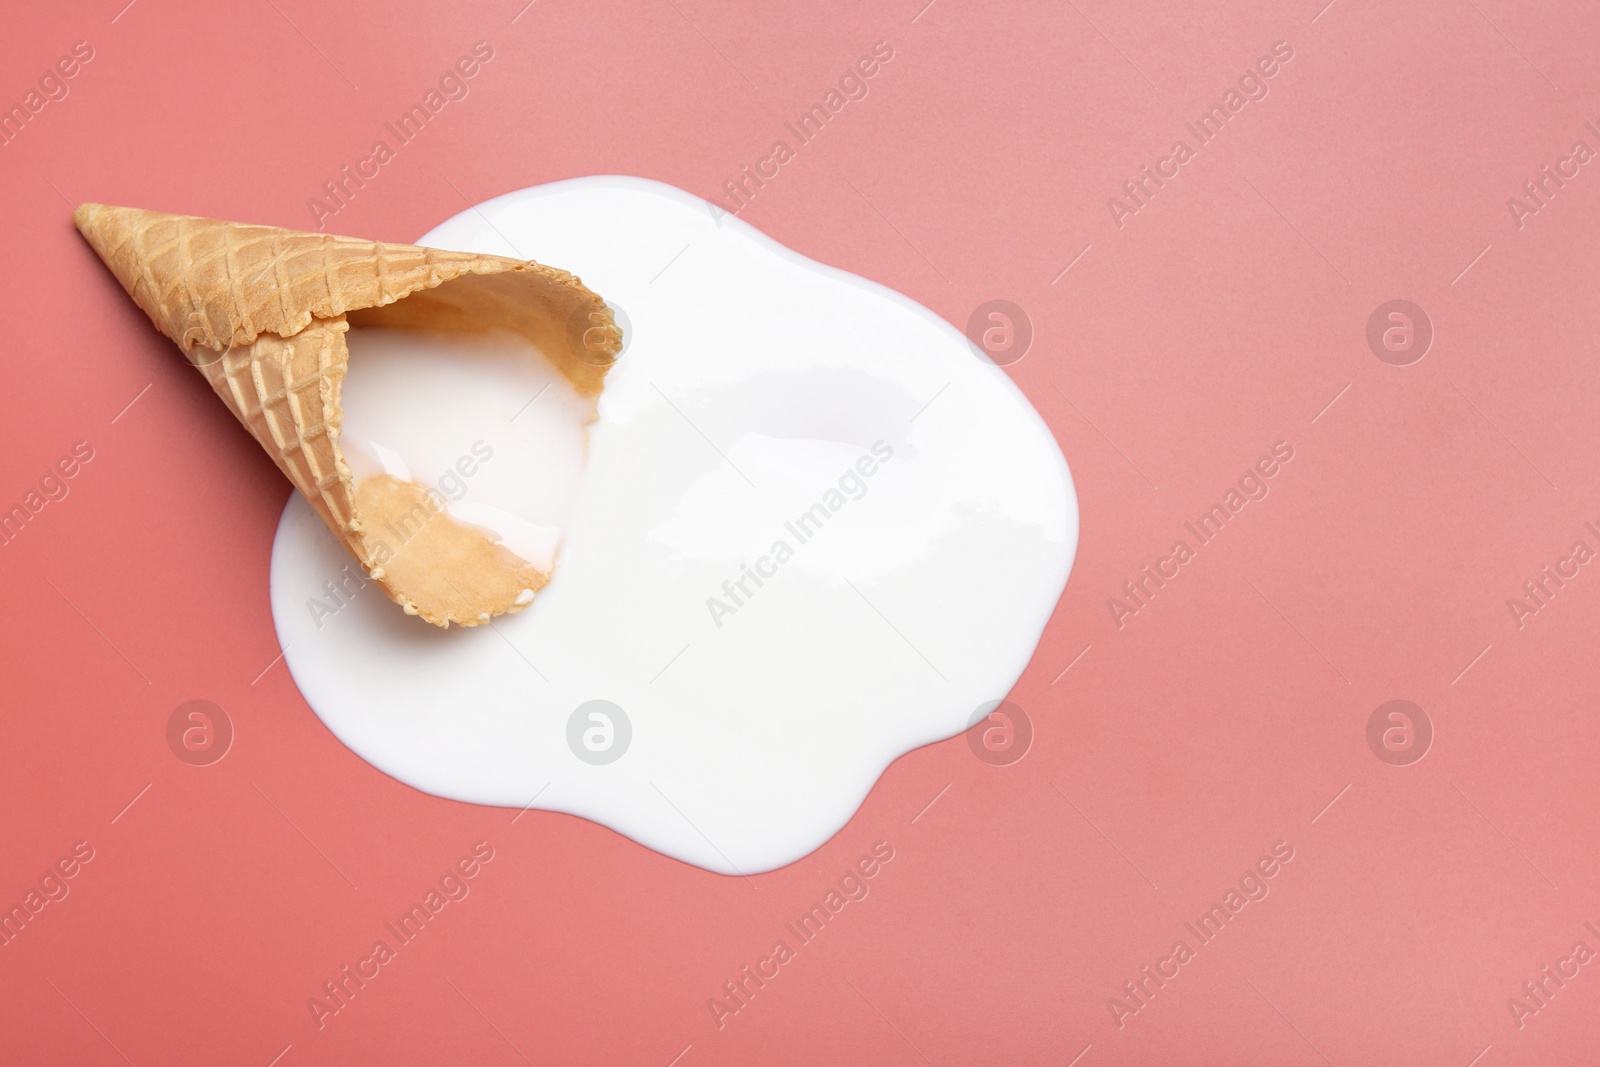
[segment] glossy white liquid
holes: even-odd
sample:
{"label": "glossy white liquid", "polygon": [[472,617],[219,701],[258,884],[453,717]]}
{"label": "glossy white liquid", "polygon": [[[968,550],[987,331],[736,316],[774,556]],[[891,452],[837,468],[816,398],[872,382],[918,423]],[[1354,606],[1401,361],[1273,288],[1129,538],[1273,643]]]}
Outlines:
{"label": "glossy white liquid", "polygon": [[502,328],[475,333],[353,328],[346,334],[351,366],[340,395],[344,416],[341,449],[357,481],[385,473],[432,488],[453,520],[483,529],[517,555],[550,574],[564,529],[571,520],[581,483],[587,424],[595,417],[595,402],[578,394],[567,379],[522,335]]}
{"label": "glossy white liquid", "polygon": [[[350,561],[303,500],[291,498],[272,555],[272,609],[287,665],[308,702],[335,735],[374,766],[424,791],[468,802],[564,811],[589,818],[663,853],[720,873],[759,873],[799,859],[843,827],[889,762],[913,748],[963,732],[977,707],[1005,696],[1025,668],[1064,586],[1076,546],[1077,508],[1069,472],[1049,430],[1002,370],[978,356],[959,332],[907,297],[803,257],[684,191],[642,179],[597,176],[506,194],[445,222],[419,243],[534,258],[572,271],[627,315],[626,351],[610,373],[553,580],[522,613],[476,628],[441,631],[404,615],[371,585],[320,625],[307,605]],[[430,383],[385,400],[409,410],[401,425],[434,417]],[[485,426],[525,398],[484,401]]]}

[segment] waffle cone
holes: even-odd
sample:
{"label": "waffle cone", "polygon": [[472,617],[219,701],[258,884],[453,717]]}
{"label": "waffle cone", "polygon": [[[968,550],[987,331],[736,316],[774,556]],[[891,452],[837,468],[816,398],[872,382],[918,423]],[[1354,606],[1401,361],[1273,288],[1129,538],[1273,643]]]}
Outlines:
{"label": "waffle cone", "polygon": [[569,273],[532,262],[86,203],[74,212],[74,223],[119,281],[160,330],[174,341],[368,573],[403,610],[438,626],[475,625],[525,606],[550,577],[475,529],[454,523],[427,489],[385,475],[356,484],[338,445],[343,419],[339,393],[349,364],[345,335],[351,325],[454,330],[513,329],[531,340],[584,394],[597,394],[622,342],[605,302]]}

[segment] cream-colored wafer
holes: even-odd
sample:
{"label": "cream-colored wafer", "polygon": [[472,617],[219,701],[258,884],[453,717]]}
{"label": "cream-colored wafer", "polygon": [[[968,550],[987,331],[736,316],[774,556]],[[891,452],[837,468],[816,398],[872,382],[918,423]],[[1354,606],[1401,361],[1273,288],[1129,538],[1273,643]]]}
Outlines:
{"label": "cream-colored wafer", "polygon": [[[526,606],[550,576],[475,529],[452,520],[423,486],[386,476],[356,483],[339,447],[342,418],[339,393],[349,363],[345,335],[351,325],[453,330],[512,329],[524,335],[584,394],[597,394],[621,346],[621,332],[603,301],[569,273],[533,262],[85,203],[74,212],[74,223],[135,301],[184,353],[372,577],[403,610],[438,626],[474,625]],[[409,531],[403,541],[393,536],[395,528]]]}

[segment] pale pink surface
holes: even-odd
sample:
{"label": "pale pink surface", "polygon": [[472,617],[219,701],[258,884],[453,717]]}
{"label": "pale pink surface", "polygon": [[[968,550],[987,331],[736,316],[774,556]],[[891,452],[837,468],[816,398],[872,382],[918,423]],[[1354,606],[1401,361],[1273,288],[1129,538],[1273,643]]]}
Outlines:
{"label": "pale pink surface", "polygon": [[[96,855],[0,954],[0,1058],[9,1063],[435,1063],[789,1063],[1370,1064],[1535,1064],[1594,1060],[1600,980],[1587,965],[1519,1028],[1506,1002],[1600,926],[1595,645],[1600,585],[1589,564],[1519,629],[1506,602],[1600,523],[1596,438],[1600,161],[1587,165],[1519,228],[1506,201],[1600,127],[1599,12],[1578,3],[1262,4],[897,5],[660,3],[404,5],[111,3],[73,12],[19,7],[0,46],[7,105],[81,39],[95,56],[1,153],[8,386],[0,403],[0,498],[7,509],[81,439],[95,456],[0,555],[0,705],[0,902],[9,907],[81,839]],[[70,229],[70,205],[91,200],[310,228],[310,199],[481,39],[494,59],[326,225],[333,231],[403,241],[492,194],[580,174],[638,173],[712,198],[881,39],[895,56],[740,215],[803,253],[899,288],[959,325],[986,299],[1014,300],[1032,317],[1034,348],[1009,371],[1056,430],[1081,494],[1082,543],[1067,595],[1014,699],[1034,721],[1034,749],[1012,767],[985,765],[960,737],[900,759],[837,838],[800,864],[744,882],[683,867],[579,819],[444,803],[388,780],[335,742],[282,670],[267,605],[267,551],[288,486]],[[478,839],[497,850],[470,889],[319,1030],[306,1003]],[[878,840],[896,850],[871,887],[719,1030],[707,1003]],[[1177,938],[1277,841],[1295,849],[1270,889],[1119,1029],[1107,1002]],[[1295,450],[1269,487],[1120,629],[1107,603],[1278,440]],[[1119,229],[1107,203],[1280,40],[1295,54],[1225,129]],[[196,697],[225,707],[238,731],[231,752],[209,768],[175,760],[164,735],[173,708]],[[1378,361],[1364,339],[1369,313],[1396,297],[1425,308],[1436,334],[1426,358],[1403,368]],[[1436,733],[1421,763],[1389,767],[1367,748],[1367,718],[1394,697],[1420,704]]]}

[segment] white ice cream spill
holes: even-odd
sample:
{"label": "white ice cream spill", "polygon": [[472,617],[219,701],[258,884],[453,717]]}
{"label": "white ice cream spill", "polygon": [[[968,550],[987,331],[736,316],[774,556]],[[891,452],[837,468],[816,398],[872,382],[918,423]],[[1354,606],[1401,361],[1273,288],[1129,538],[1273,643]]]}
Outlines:
{"label": "white ice cream spill", "polygon": [[288,667],[306,699],[334,734],[376,767],[424,791],[473,803],[558,810],[590,818],[667,855],[722,873],[758,873],[799,859],[844,826],[887,765],[907,750],[961,733],[978,706],[1004,696],[1024,670],[1065,583],[1078,536],[1071,476],[1048,428],[1001,370],[977,356],[958,331],[905,296],[805,258],[677,188],[636,178],[582,178],[512,193],[458,215],[420,240],[433,246],[524,256],[571,270],[627,315],[628,347],[611,373],[582,459],[582,404],[541,359],[513,360],[521,342],[501,335],[446,341],[379,330],[353,337],[345,445],[367,473],[402,467],[441,492],[455,518],[495,531],[515,552],[531,526],[560,549],[554,578],[527,610],[474,629],[442,631],[405,616],[375,588],[328,597],[350,559],[298,495],[286,507],[273,550],[272,609]]}
{"label": "white ice cream spill", "polygon": [[521,335],[501,328],[480,333],[428,332],[394,329],[351,329],[347,335],[351,368],[341,392],[344,421],[341,448],[356,480],[385,473],[432,488],[451,519],[486,530],[509,549],[547,573],[552,571],[562,531],[572,518],[582,477],[586,425],[595,417],[594,400],[580,396],[567,379]]}

